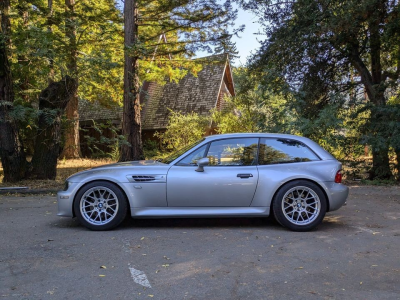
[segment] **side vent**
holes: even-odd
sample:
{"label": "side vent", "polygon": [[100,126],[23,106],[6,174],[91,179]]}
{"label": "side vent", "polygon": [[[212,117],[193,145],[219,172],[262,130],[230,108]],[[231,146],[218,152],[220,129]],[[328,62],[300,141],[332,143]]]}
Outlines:
{"label": "side vent", "polygon": [[132,177],[134,181],[138,182],[142,182],[153,181],[155,180],[155,177],[154,176],[144,175],[133,175]]}

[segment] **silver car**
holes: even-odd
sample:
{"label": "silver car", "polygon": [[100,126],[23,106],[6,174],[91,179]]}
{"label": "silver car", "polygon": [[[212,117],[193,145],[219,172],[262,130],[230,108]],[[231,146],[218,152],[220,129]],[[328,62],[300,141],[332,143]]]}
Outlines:
{"label": "silver car", "polygon": [[117,227],[124,219],[128,213],[135,218],[216,217],[266,217],[272,214],[280,224],[293,231],[307,231],[313,229],[322,222],[326,212],[339,209],[346,201],[349,188],[342,184],[341,163],[316,143],[306,138],[292,135],[255,133],[241,133],[208,136],[164,159],[159,161],[149,160],[126,162],[107,165],[80,172],[68,178],[63,191],[58,192],[58,216],[76,217],[81,224],[92,230],[107,230]]}

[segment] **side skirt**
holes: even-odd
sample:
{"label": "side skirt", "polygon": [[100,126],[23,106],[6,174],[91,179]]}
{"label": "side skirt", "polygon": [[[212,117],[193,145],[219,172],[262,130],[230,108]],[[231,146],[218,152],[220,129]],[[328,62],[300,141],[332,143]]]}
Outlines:
{"label": "side skirt", "polygon": [[266,217],[269,215],[270,209],[269,207],[145,207],[147,208],[139,207],[131,207],[131,216],[134,218],[180,218],[192,217],[196,218],[211,217]]}

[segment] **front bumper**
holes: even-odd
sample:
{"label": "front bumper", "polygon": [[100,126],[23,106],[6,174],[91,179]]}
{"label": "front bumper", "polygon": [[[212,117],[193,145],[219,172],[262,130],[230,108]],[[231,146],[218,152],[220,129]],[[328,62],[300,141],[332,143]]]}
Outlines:
{"label": "front bumper", "polygon": [[332,182],[328,183],[325,183],[326,186],[329,199],[329,211],[333,211],[337,210],[344,205],[345,205],[349,192],[349,188],[345,185]]}
{"label": "front bumper", "polygon": [[59,191],[57,194],[58,211],[57,215],[59,216],[68,217],[74,217],[73,208],[73,201],[76,193],[79,188],[80,184],[78,183],[69,182],[69,186],[67,190],[65,191]]}

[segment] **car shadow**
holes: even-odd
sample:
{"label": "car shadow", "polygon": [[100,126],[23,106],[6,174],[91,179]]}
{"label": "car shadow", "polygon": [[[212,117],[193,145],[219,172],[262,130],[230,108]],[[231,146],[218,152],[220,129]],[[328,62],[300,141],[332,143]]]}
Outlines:
{"label": "car shadow", "polygon": [[[165,229],[170,228],[180,228],[184,229],[199,228],[239,228],[270,229],[282,231],[287,230],[278,223],[275,219],[271,217],[237,218],[233,217],[221,218],[162,218],[158,219],[154,218],[144,219],[140,219],[127,217],[115,230],[121,231],[126,230],[145,228],[161,228]],[[340,217],[326,216],[324,220],[314,231],[323,231],[327,232],[331,231],[344,230],[342,229],[350,227],[342,221]],[[88,230],[80,224],[76,218],[63,218],[57,222],[58,223],[51,225],[60,228],[70,228]]]}
{"label": "car shadow", "polygon": [[121,230],[133,228],[207,228],[251,228],[259,228],[268,227],[279,228],[280,226],[276,221],[270,218],[173,218],[151,219],[139,219],[127,218],[119,227]]}

